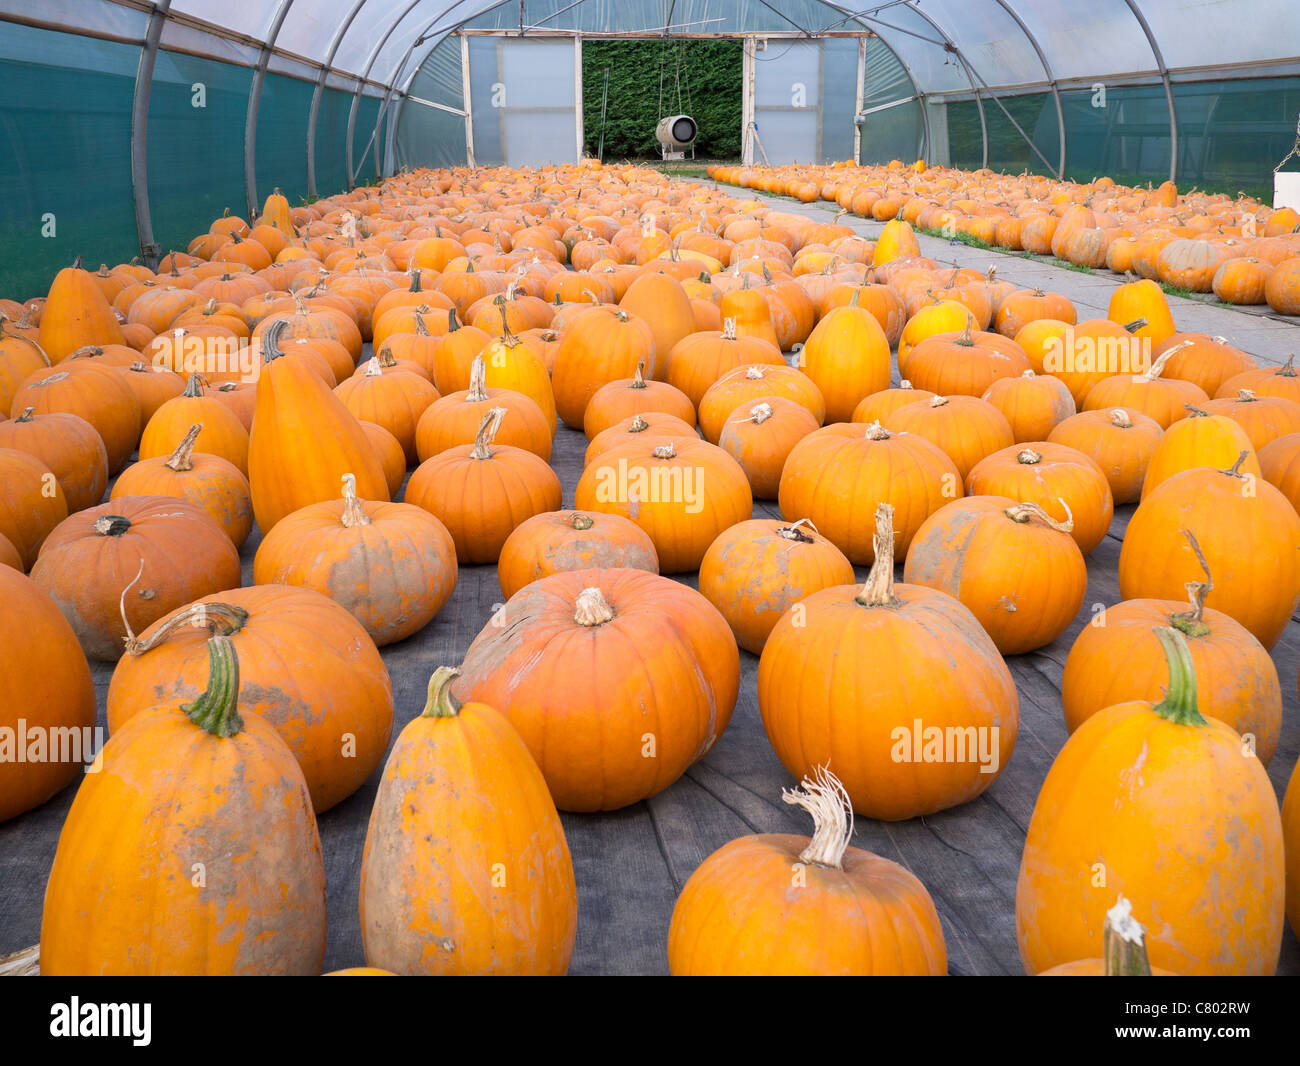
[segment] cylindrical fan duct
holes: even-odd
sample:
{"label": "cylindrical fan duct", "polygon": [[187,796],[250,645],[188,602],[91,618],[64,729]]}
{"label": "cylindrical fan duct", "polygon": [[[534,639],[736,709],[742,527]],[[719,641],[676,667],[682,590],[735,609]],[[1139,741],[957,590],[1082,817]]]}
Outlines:
{"label": "cylindrical fan duct", "polygon": [[688,115],[677,115],[663,118],[659,123],[656,130],[656,139],[666,149],[679,151],[690,147],[699,133],[695,120]]}

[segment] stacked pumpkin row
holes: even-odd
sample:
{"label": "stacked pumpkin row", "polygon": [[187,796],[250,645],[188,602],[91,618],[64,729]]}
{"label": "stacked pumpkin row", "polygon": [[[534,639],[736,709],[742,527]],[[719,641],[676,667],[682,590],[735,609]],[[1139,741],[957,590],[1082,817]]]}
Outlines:
{"label": "stacked pumpkin row", "polygon": [[[429,719],[456,718],[455,703],[493,707],[510,722],[516,783],[538,774],[561,809],[617,809],[668,787],[722,735],[740,683],[736,643],[761,655],[758,701],[774,748],[806,788],[822,835],[841,841],[835,794],[874,818],[905,818],[964,803],[992,783],[1014,749],[1018,699],[1002,656],[1050,643],[1078,613],[1086,575],[1082,557],[1104,537],[1116,499],[1134,499],[1157,464],[1145,457],[1181,424],[1243,425],[1259,409],[1182,419],[1185,385],[1202,397],[1242,371],[1259,394],[1289,381],[1216,340],[1177,337],[1158,288],[1125,286],[1104,323],[1076,323],[1067,300],[924,261],[906,224],[891,227],[878,243],[698,188],[670,188],[628,171],[567,175],[534,201],[535,182],[468,174],[410,175],[323,209],[337,243],[307,220],[270,267],[306,261],[283,303],[250,297],[229,311],[264,343],[255,387],[177,379],[182,391],[146,412],[139,461],[117,478],[113,503],[21,527],[35,577],[65,609],[87,653],[121,659],[110,692],[110,731],[164,698],[188,702],[190,718],[220,736],[240,710],[270,722],[297,760],[311,805],[322,811],[352,792],[379,766],[393,726],[392,691],[375,647],[425,626],[453,592],[457,562],[496,562],[508,602],[470,648],[456,680],[444,673],[431,691]],[[1266,652],[1300,591],[1293,571],[1258,589],[1241,576],[1240,560],[1295,544],[1299,521],[1285,496],[1237,489],[1252,474],[1206,435],[1167,456],[1168,511],[1200,508],[1171,524],[1153,491],[1130,594],[1174,600],[1200,555],[1222,584],[1187,610],[1162,601],[1153,616],[1244,649],[1271,672]],[[387,864],[361,897],[369,958],[397,969],[564,969],[573,939],[563,869],[550,828],[551,875],[501,904],[523,906],[545,887],[558,901],[546,928],[494,962],[473,952],[504,911],[464,931],[428,925],[427,908],[459,918],[409,883],[432,857],[395,819],[414,782],[440,777],[414,738],[390,757],[370,836]],[[944,726],[993,734],[987,768],[893,759],[891,731],[924,689]],[[12,406],[73,380],[104,451],[103,381],[130,380],[92,324],[62,360],[15,390]],[[1196,667],[1204,709],[1257,738],[1262,759],[1275,745],[1281,698],[1210,686]],[[1085,365],[1083,338],[1124,338],[1152,329],[1172,352],[1142,377],[1058,368]],[[1164,948],[1175,967],[1268,970],[1281,934],[1281,877],[1276,877],[1242,960],[1210,962],[1201,949]],[[1170,670],[1152,635],[1123,686],[1066,697],[1075,725],[1120,699],[1151,698]],[[560,512],[561,484],[547,462],[557,418],[591,438],[574,513]],[[56,281],[37,328],[64,323],[74,300],[107,323],[93,276],[73,269]],[[841,723],[862,701],[805,673],[845,651],[873,695],[846,740]],[[235,544],[252,513],[262,534],[251,589],[241,589]],[[1026,955],[1031,970],[1076,959],[1100,932],[1104,906],[1056,956]],[[909,944],[907,967],[943,971],[942,937]],[[87,464],[68,458],[29,474],[28,485],[70,481]],[[72,970],[117,965],[103,944],[58,963]],[[220,450],[201,451],[218,410],[237,412]],[[750,522],[753,496],[777,498],[784,521]],[[68,721],[84,722],[86,701],[69,666]],[[324,925],[282,967],[308,971]],[[890,388],[893,339],[903,368],[922,388]],[[71,776],[60,768],[22,801],[40,802]],[[306,641],[313,653],[290,667],[269,652]],[[701,595],[655,575],[699,570]],[[462,854],[465,838],[444,826],[438,856]],[[199,253],[256,242],[249,238],[200,238]],[[1251,424],[1275,435],[1293,400]],[[1195,724],[1184,679],[1182,699],[1164,716]],[[230,397],[251,391],[250,434]],[[383,295],[329,297],[347,281]],[[865,590],[853,586],[853,563],[874,565]],[[486,781],[470,796],[509,805]],[[893,585],[893,551],[906,558],[903,585]],[[842,862],[828,844],[809,869]],[[1139,907],[1153,908],[1160,892],[1142,884]],[[171,258],[172,278],[203,270]],[[363,364],[356,330],[378,353]],[[396,504],[407,464],[419,464]],[[1184,924],[1214,930],[1200,912]],[[793,368],[781,351],[802,344]],[[843,784],[818,774],[829,762]]]}
{"label": "stacked pumpkin row", "polygon": [[898,218],[931,231],[972,238],[994,247],[1055,257],[1083,267],[1129,274],[1197,292],[1212,293],[1229,304],[1266,304],[1280,314],[1300,314],[1300,214],[1293,207],[1274,209],[1246,196],[1192,192],[1182,194],[1168,181],[1153,189],[1122,186],[1105,176],[1085,185],[1024,174],[1016,176],[894,161],[882,167],[710,167],[709,173],[715,180],[813,202],[823,198],[859,216],[884,221]]}

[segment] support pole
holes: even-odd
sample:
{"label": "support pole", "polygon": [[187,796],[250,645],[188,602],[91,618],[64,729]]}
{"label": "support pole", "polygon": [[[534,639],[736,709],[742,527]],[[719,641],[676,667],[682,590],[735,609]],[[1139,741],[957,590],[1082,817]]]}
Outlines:
{"label": "support pole", "polygon": [[162,251],[154,239],[148,189],[147,148],[147,129],[152,80],[163,25],[168,16],[171,0],[157,0],[149,21],[139,60],[134,90],[131,135],[131,167],[134,204],[141,257],[151,269],[156,269]]}

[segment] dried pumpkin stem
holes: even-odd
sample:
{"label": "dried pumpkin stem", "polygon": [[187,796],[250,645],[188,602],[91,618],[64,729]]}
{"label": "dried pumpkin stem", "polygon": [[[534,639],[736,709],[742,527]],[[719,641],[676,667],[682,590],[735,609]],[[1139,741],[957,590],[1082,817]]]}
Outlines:
{"label": "dried pumpkin stem", "polygon": [[578,512],[574,512],[571,518],[571,527],[576,531],[585,531],[591,529],[594,524],[594,519],[589,515]]}
{"label": "dried pumpkin stem", "polygon": [[126,653],[136,655],[143,654],[167,640],[174,633],[187,627],[207,628],[214,634],[229,635],[241,631],[248,621],[249,613],[244,608],[219,602],[198,602],[183,608],[168,619],[148,638],[140,639],[133,636],[126,640]]}
{"label": "dried pumpkin stem", "polygon": [[362,503],[356,495],[356,481],[354,473],[347,473],[342,476],[342,490],[344,501],[344,506],[341,518],[342,525],[347,528],[370,525],[372,521],[366,514]]}
{"label": "dried pumpkin stem", "polygon": [[1197,705],[1197,685],[1193,662],[1184,636],[1178,629],[1164,626],[1153,629],[1163,648],[1169,669],[1170,679],[1165,698],[1153,708],[1156,714],[1170,722],[1190,726],[1204,726],[1207,720],[1199,713]]}
{"label": "dried pumpkin stem", "polygon": [[812,777],[805,776],[799,789],[782,791],[782,798],[786,803],[800,807],[812,817],[814,825],[813,836],[799,857],[802,863],[832,869],[842,869],[842,862],[853,833],[854,821],[851,801],[842,783],[824,766],[816,767]]}
{"label": "dried pumpkin stem", "polygon": [[729,341],[734,341],[738,339],[737,328],[737,322],[735,317],[728,317],[723,320],[722,340]]}
{"label": "dried pumpkin stem", "polygon": [[577,624],[589,628],[599,626],[614,619],[614,612],[598,587],[589,587],[582,590],[576,598],[574,619]]}
{"label": "dried pumpkin stem", "polygon": [[649,422],[644,418],[642,414],[638,413],[633,418],[627,429],[628,433],[638,433],[643,432],[650,428]]}
{"label": "dried pumpkin stem", "polygon": [[815,532],[819,532],[811,519],[804,518],[798,520],[790,526],[778,528],[775,534],[785,539],[807,543],[813,543],[815,539],[803,532],[799,527],[806,525]]}
{"label": "dried pumpkin stem", "polygon": [[451,684],[461,673],[460,669],[450,666],[442,666],[435,670],[428,683],[426,704],[422,717],[457,717],[463,704],[452,694]]}
{"label": "dried pumpkin stem", "polygon": [[866,607],[897,607],[900,602],[894,594],[894,532],[892,523],[894,512],[892,505],[882,502],[877,505],[875,516],[876,529],[873,538],[875,558],[863,588],[855,598],[855,602]]}
{"label": "dried pumpkin stem", "polygon": [[261,338],[263,366],[285,355],[284,351],[280,348],[280,342],[290,324],[286,319],[281,318],[275,320],[268,325]]}
{"label": "dried pumpkin stem", "polygon": [[481,354],[475,356],[471,364],[470,383],[465,402],[483,402],[489,399],[485,381],[485,362]]}
{"label": "dried pumpkin stem", "polygon": [[747,367],[744,377],[748,380],[759,380],[763,379],[764,375],[762,364],[752,364]]}
{"label": "dried pumpkin stem", "polygon": [[1192,345],[1194,341],[1186,340],[1169,349],[1156,359],[1143,375],[1141,379],[1149,382],[1158,380],[1170,360],[1179,352]]}
{"label": "dried pumpkin stem", "polygon": [[1127,411],[1121,408],[1111,410],[1111,421],[1114,426],[1124,429],[1132,428],[1133,424],[1131,419]]}
{"label": "dried pumpkin stem", "polygon": [[494,454],[491,449],[491,445],[507,412],[505,407],[496,407],[490,409],[484,417],[476,434],[474,444],[470,454],[471,458],[482,460],[490,459]]}
{"label": "dried pumpkin stem", "polygon": [[215,634],[207,641],[210,667],[208,683],[204,692],[190,703],[182,704],[181,708],[194,724],[216,737],[227,738],[237,735],[244,726],[237,708],[240,680],[238,659],[233,643],[227,635]]}
{"label": "dried pumpkin stem", "polygon": [[640,359],[637,364],[633,379],[630,388],[643,390],[648,387],[644,378],[644,369],[645,363],[644,359]]}
{"label": "dried pumpkin stem", "polygon": [[192,457],[196,440],[204,426],[201,422],[192,426],[164,465],[169,469],[176,472],[187,472],[193,469]]}
{"label": "dried pumpkin stem", "polygon": [[1144,940],[1145,931],[1140,923],[1132,917],[1130,902],[1121,895],[1115,906],[1107,912],[1103,929],[1104,975],[1109,976],[1151,976],[1151,971]]}
{"label": "dried pumpkin stem", "polygon": [[1068,505],[1063,499],[1058,497],[1066,512],[1066,520],[1060,521],[1056,520],[1042,507],[1036,503],[1025,501],[1005,510],[1005,514],[1014,521],[1023,524],[1029,522],[1031,518],[1035,518],[1056,531],[1069,534],[1074,528],[1072,513]]}

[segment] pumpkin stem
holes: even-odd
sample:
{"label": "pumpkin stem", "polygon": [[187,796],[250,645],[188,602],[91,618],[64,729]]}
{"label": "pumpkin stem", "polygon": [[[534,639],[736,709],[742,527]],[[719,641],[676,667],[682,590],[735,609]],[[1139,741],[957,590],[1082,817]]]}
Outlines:
{"label": "pumpkin stem", "polygon": [[490,447],[507,411],[505,407],[496,407],[490,409],[484,417],[476,434],[474,445],[470,453],[471,458],[482,460],[490,459],[494,455]]}
{"label": "pumpkin stem", "polygon": [[932,408],[942,407],[948,404],[948,397],[937,395],[931,399],[928,406]]}
{"label": "pumpkin stem", "polygon": [[1115,906],[1106,913],[1103,932],[1104,976],[1152,976],[1144,939],[1145,928],[1132,917],[1130,902],[1121,895]]}
{"label": "pumpkin stem", "polygon": [[975,342],[972,333],[974,326],[974,321],[973,316],[968,314],[966,326],[953,343],[957,344],[964,347],[975,347]]}
{"label": "pumpkin stem", "polygon": [[462,673],[457,667],[443,666],[435,670],[428,683],[426,707],[422,713],[422,717],[456,717],[463,705],[451,692],[451,682]]}
{"label": "pumpkin stem", "polygon": [[733,341],[737,340],[737,322],[735,317],[728,317],[723,320],[722,340],[729,341]]}
{"label": "pumpkin stem", "polygon": [[1041,462],[1043,457],[1041,453],[1029,448],[1021,450],[1017,455],[1017,462],[1023,465],[1035,465]]}
{"label": "pumpkin stem", "polygon": [[193,469],[192,456],[196,439],[203,428],[203,424],[199,423],[192,426],[164,465],[175,472],[187,472]]}
{"label": "pumpkin stem", "polygon": [[386,346],[380,354],[373,357],[368,362],[365,374],[365,377],[382,376],[382,365],[380,361],[383,351],[387,351]]}
{"label": "pumpkin stem", "polygon": [[1239,402],[1257,402],[1257,396],[1251,389],[1238,389],[1237,398]]}
{"label": "pumpkin stem", "polygon": [[664,459],[672,459],[676,457],[676,452],[675,445],[671,440],[653,449],[652,454],[655,458]]}
{"label": "pumpkin stem", "polygon": [[640,433],[650,428],[648,422],[641,413],[637,413],[629,424],[627,432],[632,433]]}
{"label": "pumpkin stem", "polygon": [[29,423],[34,421],[34,406],[28,406],[15,421],[21,423]]}
{"label": "pumpkin stem", "polygon": [[346,528],[370,525],[372,520],[366,515],[362,502],[357,498],[355,474],[347,473],[342,476],[342,490],[344,501],[344,507],[341,517],[342,525]]}
{"label": "pumpkin stem", "polygon": [[1150,367],[1142,377],[1142,380],[1150,382],[1158,379],[1172,357],[1182,350],[1192,345],[1194,341],[1188,340],[1179,343],[1166,351],[1154,361]]}
{"label": "pumpkin stem", "polygon": [[94,521],[92,527],[95,533],[101,536],[109,536],[116,537],[125,534],[131,527],[131,522],[123,516],[117,515],[104,515]]}
{"label": "pumpkin stem", "polygon": [[601,590],[597,587],[589,587],[582,590],[576,598],[574,620],[579,625],[590,628],[609,622],[614,618],[613,610],[604,598]]}
{"label": "pumpkin stem", "polygon": [[1197,708],[1197,684],[1193,663],[1184,635],[1180,630],[1166,626],[1153,629],[1163,648],[1169,669],[1170,679],[1165,698],[1153,708],[1154,712],[1166,720],[1180,725],[1201,726],[1208,724]]}
{"label": "pumpkin stem", "polygon": [[490,399],[485,384],[485,362],[481,354],[476,355],[471,365],[470,385],[466,398],[466,402],[482,402]]}
{"label": "pumpkin stem", "polygon": [[[422,337],[431,337],[429,331],[422,315],[417,315],[414,320],[415,334]],[[461,327],[456,320],[455,311],[453,309],[448,311],[448,331],[449,333]]]}
{"label": "pumpkin stem", "polygon": [[571,528],[577,531],[585,531],[591,529],[594,524],[594,519],[589,515],[577,512],[574,512],[571,518]]}
{"label": "pumpkin stem", "polygon": [[408,291],[411,293],[419,293],[422,291],[421,282],[421,269],[417,266],[412,266],[410,271],[412,280]]}
{"label": "pumpkin stem", "polygon": [[812,777],[804,776],[799,790],[782,789],[782,798],[786,803],[800,807],[813,818],[814,830],[810,841],[799,857],[801,863],[839,870],[853,833],[854,821],[851,801],[842,783],[825,766],[818,766]]}
{"label": "pumpkin stem", "polygon": [[1189,529],[1183,528],[1181,531],[1195,554],[1205,576],[1205,582],[1188,582],[1185,586],[1188,592],[1191,605],[1191,611],[1171,615],[1170,623],[1187,636],[1195,638],[1209,634],[1210,628],[1203,620],[1206,599],[1214,586],[1208,563],[1196,537]]}
{"label": "pumpkin stem", "polygon": [[1072,512],[1067,503],[1063,498],[1058,497],[1058,501],[1062,503],[1067,515],[1066,520],[1062,522],[1053,518],[1038,504],[1031,502],[1022,502],[1003,511],[1009,518],[1018,523],[1025,524],[1032,518],[1036,518],[1054,530],[1065,533],[1070,533],[1074,527]]}
{"label": "pumpkin stem", "polygon": [[1243,449],[1238,456],[1230,468],[1220,471],[1221,472],[1231,476],[1244,479],[1246,477],[1240,473],[1240,468],[1248,456],[1248,451]]}
{"label": "pumpkin stem", "polygon": [[645,363],[644,359],[639,359],[632,382],[630,387],[634,389],[646,389],[647,385],[645,381],[643,372]]}
{"label": "pumpkin stem", "polygon": [[1129,323],[1123,324],[1123,328],[1132,335],[1149,324],[1147,318],[1139,318]]}
{"label": "pumpkin stem", "polygon": [[216,737],[227,738],[237,735],[243,729],[243,722],[237,708],[240,681],[238,659],[233,643],[227,635],[215,634],[207,641],[210,666],[209,680],[205,691],[190,703],[182,704],[181,708],[193,723]]}
{"label": "pumpkin stem", "polygon": [[813,543],[815,539],[803,532],[799,527],[805,525],[817,532],[816,525],[810,520],[805,518],[797,521],[790,526],[778,528],[775,534],[785,539],[805,543]]}
{"label": "pumpkin stem", "polygon": [[770,404],[766,402],[761,402],[750,408],[749,417],[737,419],[733,419],[730,424],[743,423],[747,423],[762,424],[773,416],[774,412]]}
{"label": "pumpkin stem", "polygon": [[205,378],[198,374],[191,374],[188,379],[186,387],[182,395],[189,398],[197,398],[203,396],[203,389],[206,384]]}
{"label": "pumpkin stem", "polygon": [[1125,429],[1132,428],[1133,423],[1127,411],[1123,409],[1113,409],[1111,412],[1111,420],[1113,425],[1119,428]]}
{"label": "pumpkin stem", "polygon": [[901,602],[894,594],[894,533],[892,522],[894,511],[892,505],[882,502],[877,505],[875,516],[876,529],[873,539],[875,558],[862,590],[855,598],[855,602],[865,607],[897,607]]}
{"label": "pumpkin stem", "polygon": [[1294,368],[1295,355],[1291,354],[1280,368],[1276,372],[1275,376],[1296,377],[1297,374]]}
{"label": "pumpkin stem", "polygon": [[761,364],[752,364],[747,367],[744,377],[748,380],[761,380],[764,376],[763,370]]}
{"label": "pumpkin stem", "polygon": [[262,362],[264,366],[272,361],[285,355],[284,351],[279,347],[281,338],[289,327],[288,320],[281,318],[272,322],[265,331],[261,339],[262,343]]}
{"label": "pumpkin stem", "polygon": [[214,634],[229,635],[241,631],[247,623],[249,616],[248,611],[238,606],[216,602],[198,602],[181,609],[160,625],[151,637],[142,639],[129,635],[126,642],[126,653],[136,655],[143,654],[162,643],[172,634],[187,627],[207,628]]}
{"label": "pumpkin stem", "polygon": [[881,424],[878,419],[866,427],[865,434],[866,439],[874,441],[885,440],[890,439],[890,433]]}

